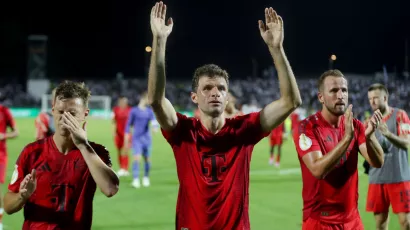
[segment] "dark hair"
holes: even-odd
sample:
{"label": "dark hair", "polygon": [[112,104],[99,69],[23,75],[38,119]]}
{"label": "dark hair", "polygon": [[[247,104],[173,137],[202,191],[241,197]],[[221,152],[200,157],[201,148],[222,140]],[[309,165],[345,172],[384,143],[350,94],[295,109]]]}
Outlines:
{"label": "dark hair", "polygon": [[378,83],[374,83],[376,84],[372,84],[368,89],[368,92],[376,90],[384,91],[388,97],[389,94],[388,89],[382,84]]}
{"label": "dark hair", "polygon": [[206,76],[212,78],[216,77],[220,77],[224,78],[228,86],[229,84],[229,76],[226,70],[225,70],[218,66],[214,64],[208,64],[200,67],[195,70],[194,75],[192,81],[192,92],[196,92],[198,88],[198,84],[201,77]]}
{"label": "dark hair", "polygon": [[339,70],[335,69],[333,70],[329,70],[324,72],[320,77],[318,81],[317,86],[319,91],[322,91],[323,87],[323,84],[326,78],[330,76],[340,77],[344,77],[343,73]]}
{"label": "dark hair", "polygon": [[86,84],[82,82],[80,83],[66,80],[56,87],[55,92],[55,99],[65,99],[80,98],[82,99],[85,106],[88,107],[88,102],[91,95],[91,93],[89,89],[84,85]]}

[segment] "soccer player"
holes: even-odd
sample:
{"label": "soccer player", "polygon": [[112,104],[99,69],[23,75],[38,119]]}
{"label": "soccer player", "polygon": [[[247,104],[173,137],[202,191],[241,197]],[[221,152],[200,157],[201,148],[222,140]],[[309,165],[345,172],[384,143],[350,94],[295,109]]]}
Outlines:
{"label": "soccer player", "polygon": [[[125,142],[125,128],[127,121],[131,108],[128,104],[128,99],[124,95],[118,99],[117,105],[113,109],[114,118],[113,116],[114,130],[114,135],[115,143],[117,150],[118,161],[120,168],[118,172],[118,176],[129,176],[128,168],[129,170],[129,161],[128,152],[130,141]],[[129,143],[125,146],[124,143]]]}
{"label": "soccer player", "polygon": [[[142,182],[143,186],[146,187],[150,186],[149,174],[151,166],[151,160],[150,158],[152,146],[152,137],[150,127],[151,122],[155,120],[154,114],[151,108],[148,104],[148,97],[147,92],[144,92],[141,97],[140,101],[138,105],[132,108],[128,119],[126,124],[125,133],[125,139],[126,143],[124,145],[129,145],[128,142],[130,139],[132,143],[133,161],[132,166],[133,177],[132,186],[139,189],[141,185],[139,175],[139,167],[141,158],[141,154],[144,159],[144,176]],[[131,136],[131,127],[133,131],[132,139]]]}
{"label": "soccer player", "polygon": [[85,120],[89,112],[88,105],[90,93],[84,84],[67,81],[62,83],[56,88],[55,101],[52,110],[54,121],[56,125],[56,131],[54,135],[31,143],[25,146],[17,160],[14,172],[4,199],[4,208],[7,214],[16,213],[24,207],[24,217],[23,230],[34,229],[38,230],[59,229],[91,229],[92,221],[92,204],[96,187],[100,188],[104,195],[111,197],[116,194],[119,188],[119,179],[112,169],[109,154],[106,148],[88,140]]}
{"label": "soccer player", "polygon": [[[37,140],[45,138],[45,137],[53,135],[55,131],[55,128],[53,120],[52,113],[50,112],[45,111],[40,113],[35,120],[35,126],[36,130],[35,139]],[[54,102],[55,88],[52,92],[51,106],[53,106]]]}
{"label": "soccer player", "polygon": [[7,169],[8,158],[6,140],[11,139],[17,137],[19,133],[13,117],[9,109],[5,106],[0,104],[0,230],[3,230],[2,219],[4,211],[3,206],[3,185],[5,182],[5,180]]}
{"label": "soccer player", "polygon": [[[228,93],[228,102],[225,109],[224,114],[225,114],[225,118],[234,118],[232,117],[243,115],[243,113],[239,110],[236,107],[236,98],[230,93]],[[198,115],[198,119],[200,119],[200,115]],[[199,113],[199,108],[198,111]]]}
{"label": "soccer player", "polygon": [[374,134],[382,116],[380,111],[376,111],[372,116],[369,126],[365,129],[362,123],[353,117],[352,110],[352,105],[348,105],[348,83],[343,74],[338,70],[330,70],[323,73],[318,82],[318,97],[323,109],[301,121],[298,129],[294,134],[294,140],[301,167],[303,183],[303,230],[317,229],[329,229],[362,230],[363,226],[358,210],[358,151],[374,167],[380,168],[383,164],[383,151]]}
{"label": "soccer player", "polygon": [[371,107],[374,111],[379,110],[383,115],[383,119],[376,132],[376,136],[384,151],[385,155],[385,160],[382,168],[369,167],[369,182],[366,211],[374,213],[376,224],[376,229],[384,230],[388,229],[389,215],[389,207],[391,203],[393,213],[398,215],[399,222],[402,230],[410,229],[410,171],[408,163],[408,148],[410,144],[410,120],[406,112],[401,109],[389,106],[388,103],[389,94],[387,89],[384,85],[376,83],[370,86],[368,90],[368,97]]}
{"label": "soccer player", "polygon": [[[272,130],[272,131],[270,134],[270,158],[269,163],[271,166],[274,162],[275,164],[275,166],[278,167],[280,166],[281,148],[283,142],[285,131],[285,126],[284,122],[279,125],[279,126]],[[276,145],[277,147],[277,152],[276,159],[274,159],[274,149]]]}
{"label": "soccer player", "polygon": [[271,8],[265,8],[265,16],[266,24],[259,20],[260,33],[268,48],[273,58],[279,77],[281,97],[277,100],[267,105],[262,111],[232,118],[224,118],[224,111],[228,99],[229,85],[227,72],[216,65],[205,65],[198,68],[193,75],[191,98],[193,102],[197,104],[200,111],[200,119],[190,118],[176,112],[169,100],[165,98],[165,59],[166,41],[173,28],[172,18],[165,25],[166,6],[161,2],[154,5],[151,14],[151,27],[153,34],[153,41],[148,83],[148,97],[165,138],[171,146],[173,150],[177,168],[179,183],[179,189],[176,212],[176,229],[215,229],[250,230],[250,224],[248,212],[249,206],[249,178],[250,162],[254,145],[269,134],[271,130],[283,122],[290,113],[301,104],[301,99],[295,78],[285,55],[283,47],[283,25],[282,18]]}

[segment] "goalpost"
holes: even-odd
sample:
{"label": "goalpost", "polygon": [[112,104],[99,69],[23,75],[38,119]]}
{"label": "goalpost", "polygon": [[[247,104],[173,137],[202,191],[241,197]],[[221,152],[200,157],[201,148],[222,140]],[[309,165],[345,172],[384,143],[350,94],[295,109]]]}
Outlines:
{"label": "goalpost", "polygon": [[[112,117],[111,104],[111,97],[109,96],[102,95],[100,96],[91,96],[89,100],[89,106],[90,112],[89,116],[95,118],[107,119],[111,119]],[[52,97],[50,94],[46,94],[42,96],[41,105],[41,111],[44,112],[51,112],[51,103]]]}

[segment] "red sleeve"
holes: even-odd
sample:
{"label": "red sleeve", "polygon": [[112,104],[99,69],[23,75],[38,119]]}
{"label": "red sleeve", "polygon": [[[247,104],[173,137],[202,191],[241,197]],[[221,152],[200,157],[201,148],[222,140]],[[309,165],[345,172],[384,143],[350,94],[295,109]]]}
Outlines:
{"label": "red sleeve", "polygon": [[397,125],[398,135],[406,135],[410,134],[410,120],[407,113],[405,111],[401,110],[400,110],[397,117]]}
{"label": "red sleeve", "polygon": [[104,146],[94,143],[93,142],[92,146],[94,150],[97,154],[107,166],[112,167],[111,157],[110,156],[109,152]]}
{"label": "red sleeve", "polygon": [[180,133],[183,127],[188,127],[186,123],[189,122],[190,119],[186,116],[182,114],[177,112],[176,114],[177,116],[177,123],[176,127],[172,130],[171,131],[167,131],[161,128],[161,131],[164,137],[167,141],[167,142],[171,144],[175,142],[177,136],[178,138]]}
{"label": "red sleeve", "polygon": [[296,148],[298,154],[301,158],[305,155],[311,152],[316,151],[321,151],[320,146],[316,137],[313,132],[313,126],[307,121],[305,120],[299,123],[299,128],[295,129],[293,134],[293,138]]}
{"label": "red sleeve", "polygon": [[356,119],[354,119],[354,123],[355,133],[358,143],[359,146],[364,143],[366,142],[365,129],[365,127],[362,122]]}
{"label": "red sleeve", "polygon": [[11,129],[15,129],[15,122],[13,117],[9,109],[8,108],[4,108],[5,117],[7,126],[13,128]]}
{"label": "red sleeve", "polygon": [[243,127],[245,127],[245,133],[246,137],[250,139],[254,144],[258,143],[261,139],[270,135],[271,131],[265,132],[262,129],[262,127],[260,121],[260,112],[253,112],[238,118],[243,119]]}
{"label": "red sleeve", "polygon": [[24,178],[28,173],[26,169],[28,164],[28,156],[27,158],[29,151],[29,146],[26,146],[20,154],[16,162],[15,168],[11,178],[10,185],[9,183],[8,189],[12,192],[17,193],[19,192],[20,184]]}

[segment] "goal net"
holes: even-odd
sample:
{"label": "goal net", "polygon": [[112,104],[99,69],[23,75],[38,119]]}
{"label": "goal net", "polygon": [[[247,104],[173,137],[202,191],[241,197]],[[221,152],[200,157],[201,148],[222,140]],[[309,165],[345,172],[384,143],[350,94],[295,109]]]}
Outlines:
{"label": "goal net", "polygon": [[[112,115],[111,106],[111,97],[109,96],[91,96],[89,100],[89,107],[90,111],[89,116],[95,118],[107,119],[111,119]],[[51,105],[52,97],[50,94],[46,94],[42,96],[41,107],[41,111],[45,112],[46,111],[51,112]]]}

